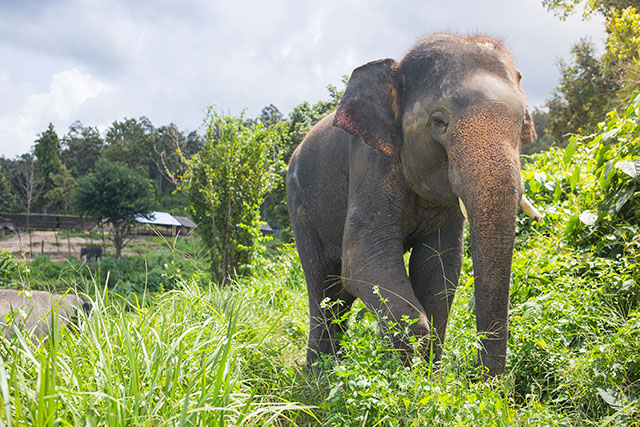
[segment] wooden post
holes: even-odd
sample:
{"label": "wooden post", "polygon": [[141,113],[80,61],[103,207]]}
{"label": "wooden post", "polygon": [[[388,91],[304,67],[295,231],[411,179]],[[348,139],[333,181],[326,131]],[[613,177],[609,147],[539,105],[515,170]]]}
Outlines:
{"label": "wooden post", "polygon": [[60,254],[60,249],[57,233],[57,228],[55,232],[54,233],[54,234],[56,241],[56,243],[57,253]]}
{"label": "wooden post", "polygon": [[41,254],[44,254],[44,240],[42,240],[41,243]]}
{"label": "wooden post", "polygon": [[70,258],[71,256],[70,239],[69,236],[69,231],[67,228],[66,232],[68,244],[68,252]]}
{"label": "wooden post", "polygon": [[21,254],[25,253],[24,252],[22,243],[21,238],[21,236],[18,228],[16,226],[16,231],[18,236],[20,249]]}

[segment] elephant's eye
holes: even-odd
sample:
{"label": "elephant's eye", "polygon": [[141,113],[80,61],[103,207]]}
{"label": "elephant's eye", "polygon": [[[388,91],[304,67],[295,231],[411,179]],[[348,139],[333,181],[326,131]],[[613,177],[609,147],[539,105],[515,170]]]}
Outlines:
{"label": "elephant's eye", "polygon": [[442,134],[447,131],[448,125],[448,121],[443,113],[439,112],[434,112],[430,118],[429,123],[433,130],[438,133]]}

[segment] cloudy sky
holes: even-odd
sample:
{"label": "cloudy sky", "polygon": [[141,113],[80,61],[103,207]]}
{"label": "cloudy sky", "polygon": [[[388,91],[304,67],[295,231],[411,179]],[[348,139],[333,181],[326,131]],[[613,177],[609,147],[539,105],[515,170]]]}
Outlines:
{"label": "cloudy sky", "polygon": [[283,0],[0,0],[0,154],[10,158],[29,151],[38,135],[51,122],[61,137],[75,119],[104,130],[115,120],[146,115],[155,126],[174,123],[185,132],[199,127],[208,104],[235,115],[245,108],[255,117],[265,105],[274,104],[286,115],[297,103],[327,99],[326,84],[340,85],[341,77],[367,61],[388,57],[399,58],[421,36],[432,31],[448,31],[466,34],[481,32],[501,37],[512,51],[524,76],[523,84],[531,106],[543,105],[558,81],[557,59],[569,57],[571,45],[583,36],[590,36],[599,48],[604,42],[603,21],[597,17],[585,22],[578,15],[562,22],[542,7],[541,0],[448,0],[444,2],[429,0],[326,0],[315,2]]}

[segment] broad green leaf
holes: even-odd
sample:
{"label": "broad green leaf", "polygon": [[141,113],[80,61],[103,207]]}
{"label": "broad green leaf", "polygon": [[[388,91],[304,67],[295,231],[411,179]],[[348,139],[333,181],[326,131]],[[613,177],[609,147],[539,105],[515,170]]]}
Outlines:
{"label": "broad green leaf", "polygon": [[602,137],[603,143],[607,144],[611,142],[611,140],[615,138],[617,135],[620,129],[616,127],[605,132]]}
{"label": "broad green leaf", "polygon": [[556,202],[561,199],[562,193],[562,186],[560,182],[559,182],[557,183],[556,183],[554,191],[554,202]]}
{"label": "broad green leaf", "polygon": [[576,186],[579,181],[580,177],[580,167],[576,165],[570,179],[570,187],[572,192],[575,191]]}
{"label": "broad green leaf", "polygon": [[598,214],[590,211],[583,211],[579,216],[580,221],[584,224],[588,226],[592,226],[596,223],[598,218]]}
{"label": "broad green leaf", "polygon": [[614,168],[621,170],[622,172],[635,179],[638,175],[638,171],[636,167],[636,165],[634,161],[629,161],[625,160],[616,163]]}
{"label": "broad green leaf", "polygon": [[565,149],[565,152],[563,158],[563,163],[566,164],[570,161],[576,150],[577,146],[577,139],[575,135],[574,135],[569,138],[569,143]]}
{"label": "broad green leaf", "polygon": [[614,408],[621,408],[624,404],[624,396],[618,392],[614,390],[609,389],[597,388],[597,392],[608,405]]}
{"label": "broad green leaf", "polygon": [[631,198],[635,192],[635,187],[627,187],[617,193],[617,196],[615,206],[615,212],[618,213],[623,207]]}
{"label": "broad green leaf", "polygon": [[610,147],[608,145],[600,144],[599,148],[596,155],[596,168],[599,168],[604,163],[605,159],[605,154],[609,151]]}
{"label": "broad green leaf", "polygon": [[564,231],[564,235],[569,237],[575,228],[580,222],[578,215],[575,215],[570,218],[569,219],[566,227]]}
{"label": "broad green leaf", "polygon": [[600,176],[600,180],[601,188],[605,188],[610,181],[614,174],[612,172],[614,168],[615,160],[611,159],[613,160],[608,161],[603,171]]}

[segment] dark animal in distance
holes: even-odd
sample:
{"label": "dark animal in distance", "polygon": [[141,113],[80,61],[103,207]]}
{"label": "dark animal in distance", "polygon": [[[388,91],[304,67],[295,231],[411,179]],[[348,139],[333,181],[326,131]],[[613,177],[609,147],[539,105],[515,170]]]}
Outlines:
{"label": "dark animal in distance", "polygon": [[88,315],[92,308],[91,304],[74,295],[53,294],[45,291],[34,291],[10,289],[0,289],[0,329],[6,339],[14,335],[16,327],[23,327],[28,333],[41,338],[48,333],[51,327],[54,312],[58,324],[76,325],[79,317],[79,312],[83,311]]}
{"label": "dark animal in distance", "polygon": [[[487,36],[462,37],[441,32],[421,38],[400,61],[388,59],[371,62],[354,70],[336,110],[314,126],[292,155],[287,178],[288,207],[295,239],[307,282],[310,310],[310,327],[307,357],[309,365],[320,355],[337,352],[336,336],[347,326],[331,320],[340,319],[358,297],[371,310],[404,326],[403,318],[416,320],[408,326],[413,336],[425,338],[423,357],[428,357],[432,347],[438,360],[462,264],[464,221],[468,213],[475,280],[475,306],[478,333],[484,336],[479,356],[489,377],[504,372],[507,344],[509,288],[517,209],[519,205],[531,216],[540,219],[540,215],[524,196],[520,172],[519,147],[537,137],[520,82],[522,77],[502,42]],[[393,336],[394,343],[405,358],[412,353],[409,337]],[[402,255],[411,250],[408,275]],[[326,300],[342,300],[340,306],[326,307]]]}
{"label": "dark animal in distance", "polygon": [[90,245],[85,247],[81,248],[80,256],[80,260],[84,258],[87,262],[88,261],[93,258],[95,260],[97,260],[102,257],[102,247],[97,245]]}

